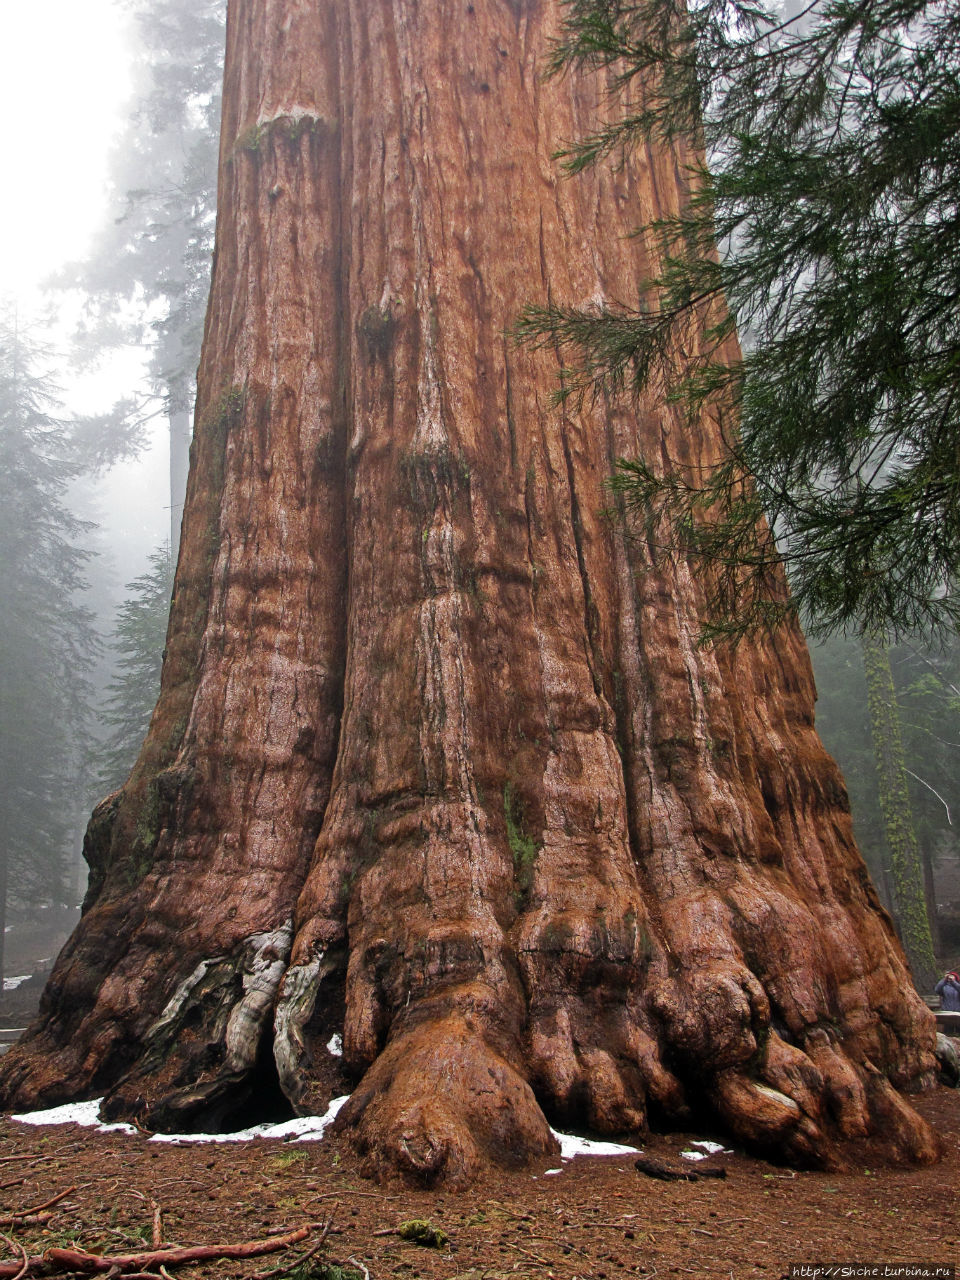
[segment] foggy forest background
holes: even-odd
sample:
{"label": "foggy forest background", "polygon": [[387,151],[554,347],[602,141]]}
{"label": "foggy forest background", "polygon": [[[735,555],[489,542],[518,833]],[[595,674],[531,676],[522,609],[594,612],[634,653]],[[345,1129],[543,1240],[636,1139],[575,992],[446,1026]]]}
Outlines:
{"label": "foggy forest background", "polygon": [[[5,586],[0,628],[0,959],[6,1001],[20,994],[26,1007],[77,915],[86,885],[81,843],[91,807],[124,782],[144,736],[157,692],[187,470],[194,391],[213,244],[224,0],[142,0],[131,5],[135,89],[114,152],[102,227],[87,256],[48,281],[48,308],[25,310],[14,297],[0,295],[0,548]],[[846,776],[859,843],[884,902],[896,918],[898,905],[889,834],[884,828],[876,755],[899,749],[909,782],[912,835],[923,869],[934,944],[941,961],[957,963],[960,942],[960,638],[932,647],[915,637],[889,648],[892,688],[867,682],[860,640],[840,635],[812,648],[819,694],[817,726]],[[170,439],[169,489],[156,495],[157,507],[169,510],[169,532],[131,573],[118,571],[129,550],[112,543],[104,503],[160,432]],[[136,384],[109,386],[97,414],[71,406],[71,377],[109,368],[112,354],[131,347],[144,350],[143,376]],[[63,309],[81,319],[66,332],[56,317]],[[896,714],[877,716],[878,699]]]}

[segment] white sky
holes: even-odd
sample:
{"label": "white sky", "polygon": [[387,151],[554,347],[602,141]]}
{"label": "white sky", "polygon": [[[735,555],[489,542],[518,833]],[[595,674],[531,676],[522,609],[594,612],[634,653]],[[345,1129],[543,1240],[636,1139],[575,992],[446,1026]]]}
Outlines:
{"label": "white sky", "polygon": [[113,0],[44,0],[39,4],[18,0],[0,0],[0,108],[4,122],[5,195],[0,204],[0,278],[4,293],[30,294],[32,287],[62,263],[82,256],[103,212],[107,153],[129,93],[128,59],[123,36],[126,18]]}
{"label": "white sky", "polygon": [[[124,38],[128,17],[116,0],[0,0],[0,116],[4,121],[4,187],[0,203],[0,299],[15,300],[26,318],[43,304],[39,285],[61,266],[84,256],[93,234],[106,217],[106,178],[109,149],[121,126],[130,92],[129,57]],[[166,448],[162,434],[137,464],[115,469],[103,482],[100,503],[111,542],[117,547],[118,572],[123,583],[139,573],[148,552],[165,538],[167,529]],[[65,369],[57,372],[68,410],[91,411],[105,408],[130,391],[139,371],[134,353],[114,361],[96,377],[80,381]]]}

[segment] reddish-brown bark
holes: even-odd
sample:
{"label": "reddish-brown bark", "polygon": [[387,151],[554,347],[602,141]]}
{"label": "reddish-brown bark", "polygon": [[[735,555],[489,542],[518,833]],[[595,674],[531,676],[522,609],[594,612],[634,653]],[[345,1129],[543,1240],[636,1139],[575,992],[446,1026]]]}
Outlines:
{"label": "reddish-brown bark", "polygon": [[[611,1133],[708,1116],[742,1140],[807,1163],[838,1160],[845,1142],[872,1137],[894,1158],[932,1159],[934,1138],[893,1087],[922,1086],[932,1070],[933,1027],[854,845],[843,783],[813,730],[813,673],[798,633],[745,643],[735,655],[698,647],[703,592],[684,562],[654,564],[644,543],[627,538],[605,484],[617,457],[652,448],[709,459],[717,441],[709,421],[695,440],[653,393],[636,411],[600,404],[571,417],[554,408],[555,358],[515,347],[504,333],[525,301],[634,298],[650,268],[630,230],[683,200],[684,148],[648,150],[640,165],[560,180],[550,151],[596,119],[595,85],[541,77],[559,10],[548,0],[375,0],[353,7],[294,0],[234,0],[230,7],[216,268],[201,371],[196,436],[162,693],[141,759],[125,788],[96,811],[87,841],[94,874],[86,915],[54,971],[39,1021],[0,1071],[4,1098],[21,1107],[106,1088],[108,1114],[142,1114],[154,1127],[212,1123],[241,1106],[272,1046],[281,1088],[302,1112],[359,1080],[341,1118],[376,1169],[464,1181],[486,1160],[519,1161],[554,1145],[546,1119]],[[343,1059],[327,1046],[342,1031]]]}

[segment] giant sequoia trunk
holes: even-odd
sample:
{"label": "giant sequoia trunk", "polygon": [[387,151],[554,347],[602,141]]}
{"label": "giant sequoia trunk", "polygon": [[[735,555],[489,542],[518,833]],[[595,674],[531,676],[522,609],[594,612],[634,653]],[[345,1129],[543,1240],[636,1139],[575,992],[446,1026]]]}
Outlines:
{"label": "giant sequoia trunk", "polygon": [[231,0],[216,263],[202,365],[193,457],[161,697],[140,759],[127,785],[95,811],[86,844],[92,879],[83,921],[55,967],[37,1024],[2,1064],[3,1099],[22,1108],[105,1091],[105,1112],[177,1129],[219,1124],[279,1091],[301,1112],[352,1086],[341,1120],[375,1168],[463,1180],[487,1160],[516,1161],[554,1148],[547,1120],[609,1133],[708,1119],[743,1141],[805,1163],[838,1159],[845,1142],[872,1137],[893,1157],[932,1158],[932,1136],[894,1088],[924,1084],[932,1067],[933,1028],[853,842],[843,783],[813,730],[814,682],[801,636],[791,631],[728,654],[697,647],[703,594],[685,563],[654,564],[643,543],[628,539],[604,485],[617,458],[647,447],[709,460],[717,446],[709,423],[694,440],[653,396],[636,413],[599,405],[569,418],[552,406],[557,370],[551,355],[516,349],[504,333],[525,301],[631,298],[651,267],[630,231],[683,199],[684,152],[648,150],[643,167],[558,180],[550,150],[596,121],[593,86],[541,78],[558,11],[553,0]]}

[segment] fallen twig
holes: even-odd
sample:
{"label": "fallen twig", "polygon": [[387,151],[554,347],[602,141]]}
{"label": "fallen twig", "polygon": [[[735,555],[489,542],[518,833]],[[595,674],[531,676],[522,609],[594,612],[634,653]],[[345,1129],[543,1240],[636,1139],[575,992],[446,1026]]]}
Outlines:
{"label": "fallen twig", "polygon": [[160,1248],[162,1244],[162,1209],[158,1202],[151,1201],[153,1209],[152,1230],[152,1235],[151,1240],[152,1246],[155,1250]]}
{"label": "fallen twig", "polygon": [[27,1262],[28,1263],[26,1272],[23,1271],[21,1262],[8,1262],[0,1263],[0,1279],[5,1280],[18,1280],[22,1276],[43,1267],[45,1261],[44,1255],[28,1257]]}
{"label": "fallen twig", "polygon": [[550,1260],[527,1249],[515,1243],[503,1240],[502,1244],[506,1247],[514,1250],[532,1259],[540,1264],[548,1267],[552,1265]]}
{"label": "fallen twig", "polygon": [[0,1226],[44,1226],[56,1215],[48,1212],[37,1214],[17,1214],[0,1217]]}
{"label": "fallen twig", "polygon": [[630,1229],[636,1225],[636,1219],[637,1215],[628,1215],[619,1221],[603,1222],[596,1222],[577,1224],[573,1224],[586,1229],[591,1229],[600,1228],[621,1230]]}
{"label": "fallen twig", "polygon": [[111,1235],[124,1242],[135,1247],[142,1247],[144,1243],[143,1235],[136,1236],[128,1232],[115,1227],[103,1227],[100,1231]]}
{"label": "fallen twig", "polygon": [[342,1196],[354,1196],[372,1198],[385,1201],[397,1201],[402,1197],[382,1194],[378,1192],[369,1192],[351,1189],[341,1189],[333,1192],[322,1193],[312,1197],[307,1203],[311,1203],[330,1198],[338,1198]]}
{"label": "fallen twig", "polygon": [[15,1186],[21,1185],[26,1181],[26,1177],[12,1180],[6,1182],[0,1183],[0,1190],[6,1189]]}
{"label": "fallen twig", "polygon": [[310,1250],[297,1258],[277,1268],[248,1277],[247,1280],[271,1280],[300,1266],[318,1253],[320,1249],[324,1246],[331,1231],[335,1214],[339,1205],[335,1205],[324,1227],[318,1240]]}
{"label": "fallen twig", "polygon": [[11,1217],[20,1219],[36,1215],[58,1203],[77,1190],[78,1186],[74,1185],[43,1203],[24,1210],[13,1213]]}
{"label": "fallen twig", "polygon": [[[176,1247],[124,1255],[96,1255],[80,1249],[50,1248],[41,1260],[59,1269],[90,1273],[107,1272],[117,1266],[124,1275],[132,1269],[141,1272],[157,1266],[172,1266],[209,1260],[250,1258],[282,1250],[307,1238],[313,1228],[309,1225],[283,1235],[243,1243]],[[0,1267],[0,1278],[11,1274]]]}
{"label": "fallen twig", "polygon": [[29,1260],[27,1252],[23,1245],[12,1239],[4,1233],[0,1232],[0,1237],[15,1251],[20,1253],[21,1257],[21,1264],[18,1271],[14,1274],[14,1280],[21,1280],[28,1268],[29,1264]]}
{"label": "fallen twig", "polygon": [[347,1259],[363,1272],[363,1280],[370,1280],[370,1273],[367,1267],[359,1260],[351,1256]]}

